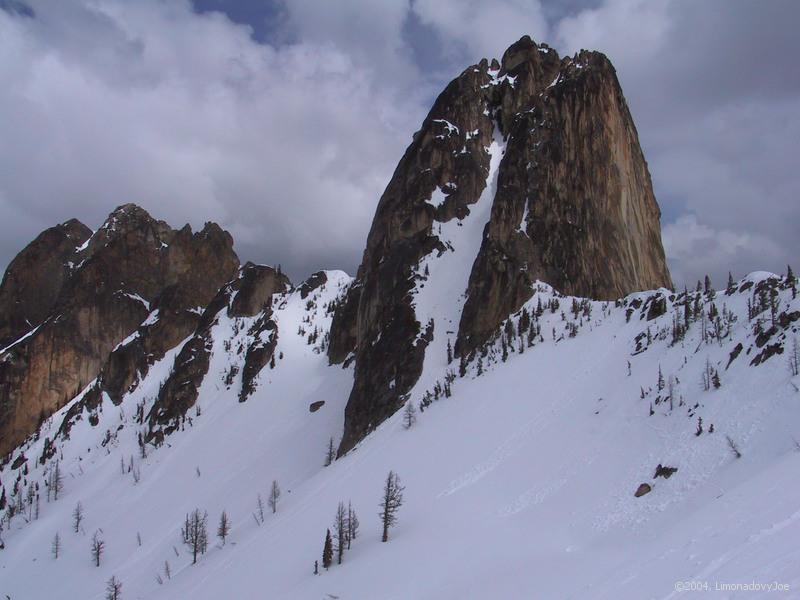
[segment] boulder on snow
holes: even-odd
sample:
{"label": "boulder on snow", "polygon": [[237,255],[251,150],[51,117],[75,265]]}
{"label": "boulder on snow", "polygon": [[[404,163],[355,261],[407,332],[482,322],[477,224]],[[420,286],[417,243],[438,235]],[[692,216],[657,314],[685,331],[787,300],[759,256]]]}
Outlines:
{"label": "boulder on snow", "polygon": [[309,410],[312,414],[313,413],[320,409],[325,403],[325,401],[314,401],[316,402],[312,402],[309,406]]}
{"label": "boulder on snow", "polygon": [[674,467],[664,466],[658,464],[654,474],[654,478],[663,477],[667,479],[679,469]]}
{"label": "boulder on snow", "polygon": [[649,493],[653,489],[650,485],[646,483],[641,483],[637,489],[634,495],[636,497],[640,497]]}

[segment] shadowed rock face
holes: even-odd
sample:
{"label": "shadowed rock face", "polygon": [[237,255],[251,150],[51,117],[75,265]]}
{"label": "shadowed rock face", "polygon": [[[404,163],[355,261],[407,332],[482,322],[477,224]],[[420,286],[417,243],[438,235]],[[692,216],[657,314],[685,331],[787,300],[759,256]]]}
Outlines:
{"label": "shadowed rock face", "polygon": [[65,282],[71,275],[82,254],[79,250],[92,233],[91,229],[74,219],[44,231],[11,262],[0,285],[0,348],[4,348],[41,323],[51,312]]}
{"label": "shadowed rock face", "polygon": [[143,352],[121,349],[107,365],[107,387],[113,397],[119,397],[133,383],[138,369],[148,362],[146,354],[161,354],[191,332],[196,320],[189,312],[208,303],[222,284],[234,276],[238,267],[230,235],[214,224],[206,224],[202,231],[194,234],[188,226],[174,231],[166,223],[152,219],[143,209],[133,205],[124,205],[113,212],[105,223],[91,238],[81,257],[82,262],[64,282],[49,314],[35,334],[15,345],[0,356],[0,454],[4,454],[33,432],[41,419],[58,409],[98,375],[114,349],[137,329],[159,302],[163,301],[165,324],[152,328],[141,341]]}
{"label": "shadowed rock face", "polygon": [[176,358],[170,375],[161,387],[157,398],[147,417],[149,429],[145,439],[160,444],[164,438],[182,425],[188,410],[195,405],[201,385],[209,369],[212,346],[211,331],[223,309],[229,317],[258,317],[247,332],[249,346],[229,351],[243,352],[245,356],[239,395],[240,402],[244,402],[255,389],[255,381],[260,372],[271,361],[278,338],[277,326],[272,317],[272,298],[291,289],[291,283],[285,275],[271,267],[247,263],[240,271],[237,277],[219,290],[198,319],[193,335],[181,349]]}
{"label": "shadowed rock face", "polygon": [[[486,186],[493,130],[506,141],[490,217],[469,278],[463,284],[466,297],[456,342],[456,355],[470,355],[532,295],[531,283],[540,278],[563,292],[600,299],[616,298],[638,290],[671,285],[660,238],[659,212],[636,132],[613,68],[604,55],[588,51],[562,60],[555,51],[524,37],[505,52],[501,63],[484,61],[467,69],[444,89],[402,158],[379,203],[356,280],[334,316],[328,357],[333,364],[355,356],[354,384],[346,409],[344,434],[338,451],[345,452],[400,407],[421,374],[426,347],[437,333],[434,326],[418,323],[411,297],[417,267],[427,254],[446,251],[435,224],[466,217]],[[437,187],[445,196],[439,205],[430,201]]]}

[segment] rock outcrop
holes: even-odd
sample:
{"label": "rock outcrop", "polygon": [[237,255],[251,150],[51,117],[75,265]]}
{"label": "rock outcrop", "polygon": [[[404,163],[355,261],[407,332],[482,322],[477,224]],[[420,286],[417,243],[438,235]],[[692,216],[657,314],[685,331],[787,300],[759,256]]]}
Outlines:
{"label": "rock outcrop", "polygon": [[491,218],[471,275],[455,353],[469,353],[486,341],[508,315],[516,311],[531,295],[531,284],[539,278],[563,293],[604,300],[615,299],[634,291],[672,286],[660,238],[660,212],[654,196],[647,166],[639,145],[638,136],[611,63],[603,54],[585,51],[562,63],[551,80],[537,78],[537,73],[552,74],[550,69],[530,67],[543,60],[541,48],[524,39],[507,50],[498,77],[514,81],[509,102],[501,98],[499,115],[507,138],[506,156],[501,164]]}
{"label": "rock outcrop", "polygon": [[84,244],[92,234],[91,229],[74,219],[46,230],[17,255],[7,268],[0,287],[0,348],[4,348],[39,325],[50,315],[64,284],[80,261]]}
{"label": "rock outcrop", "polygon": [[[196,234],[187,226],[180,230],[174,230],[135,205],[125,205],[115,210],[100,229],[92,235],[81,251],[81,261],[64,281],[48,315],[34,334],[7,349],[0,357],[0,454],[5,454],[35,430],[39,422],[66,403],[102,372],[102,389],[116,399],[130,387],[152,357],[160,355],[192,331],[195,319],[190,311],[206,306],[222,284],[234,277],[238,266],[230,235],[211,222]],[[145,325],[138,340],[127,340],[155,310],[163,311],[164,322]]]}
{"label": "rock outcrop", "polygon": [[[209,369],[213,344],[212,329],[219,321],[219,315],[224,312],[229,317],[239,319],[239,323],[246,323],[241,319],[247,318],[251,321],[245,337],[247,344],[225,350],[244,355],[239,400],[243,403],[255,388],[255,381],[260,372],[272,359],[278,336],[277,326],[272,318],[272,304],[274,296],[291,290],[290,280],[279,271],[268,266],[248,263],[240,269],[238,276],[220,289],[202,313],[192,336],[183,346],[175,359],[170,375],[163,384],[147,418],[149,428],[146,440],[158,444],[168,435],[183,425],[188,410],[195,405],[203,382]],[[227,384],[232,386],[235,373],[230,373]]]}
{"label": "rock outcrop", "polygon": [[[403,404],[422,373],[427,348],[437,336],[455,335],[455,355],[469,357],[533,294],[532,283],[540,279],[566,293],[601,299],[615,298],[634,291],[671,285],[660,237],[660,215],[634,125],[611,63],[601,53],[585,52],[562,60],[553,49],[535,43],[526,36],[507,50],[501,62],[484,60],[467,69],[444,89],[401,160],[378,205],[357,277],[333,319],[329,356],[332,364],[355,358],[354,385],[346,408],[345,428],[339,451],[344,453]],[[415,305],[415,294],[427,282],[422,260],[455,251],[441,229],[455,220],[460,227],[486,192],[491,212],[473,255],[460,258],[473,266],[461,282],[457,323],[422,320]]]}

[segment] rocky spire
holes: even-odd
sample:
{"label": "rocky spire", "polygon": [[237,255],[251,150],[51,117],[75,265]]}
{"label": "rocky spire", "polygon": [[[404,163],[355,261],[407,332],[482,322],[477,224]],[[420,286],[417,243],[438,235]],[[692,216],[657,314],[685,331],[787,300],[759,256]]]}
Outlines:
{"label": "rocky spire", "polygon": [[[448,334],[456,337],[456,354],[471,355],[532,293],[531,282],[540,279],[565,292],[595,298],[614,298],[639,290],[671,285],[660,238],[659,211],[635,129],[612,65],[601,53],[585,52],[562,60],[552,48],[535,44],[527,35],[510,47],[500,62],[484,60],[468,68],[444,89],[406,151],[379,202],[355,283],[334,317],[329,354],[332,363],[355,359],[355,380],[346,410],[345,429],[339,452],[346,451],[403,404],[421,374],[428,345]],[[443,322],[417,314],[416,293],[427,283],[421,264],[450,252],[473,252],[460,258],[471,266],[459,281],[449,282],[464,293],[454,298],[457,323]],[[471,244],[456,249],[441,231],[454,221],[461,227],[481,200],[476,217],[486,219]]]}

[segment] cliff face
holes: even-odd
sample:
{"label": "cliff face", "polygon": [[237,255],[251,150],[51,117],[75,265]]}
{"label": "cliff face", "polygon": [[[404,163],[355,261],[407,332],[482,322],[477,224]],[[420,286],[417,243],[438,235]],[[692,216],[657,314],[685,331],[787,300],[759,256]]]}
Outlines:
{"label": "cliff face", "polygon": [[32,242],[9,264],[0,286],[0,348],[4,348],[41,323],[51,312],[65,282],[70,276],[82,253],[82,247],[92,234],[91,229],[74,219],[44,231]]}
{"label": "cliff face", "polygon": [[[140,341],[147,353],[161,354],[191,332],[196,322],[190,311],[206,306],[221,285],[235,275],[238,265],[230,235],[214,224],[207,224],[202,231],[194,234],[188,226],[178,231],[155,219],[135,205],[126,205],[116,209],[82,249],[81,259],[62,284],[50,312],[32,335],[5,350],[0,358],[0,454],[4,454],[33,432],[40,421],[67,402],[96,377],[114,349],[137,329],[157,305],[163,307],[166,320]],[[135,380],[136,364],[146,360],[140,352],[120,351],[110,361],[107,370],[108,390],[117,398]]]}
{"label": "cliff face", "polygon": [[[272,305],[274,297],[291,289],[291,283],[285,275],[271,267],[247,263],[240,271],[238,276],[219,290],[202,313],[192,335],[175,358],[171,374],[161,386],[158,395],[147,417],[149,428],[145,439],[158,443],[182,425],[188,410],[195,405],[202,384],[208,372],[213,344],[211,330],[224,310],[228,317],[250,317],[253,321],[246,333],[247,345],[226,348],[228,353],[244,356],[239,394],[239,401],[244,402],[255,389],[255,381],[260,372],[271,361],[278,338],[278,329],[272,317]],[[232,386],[237,372],[226,373],[226,386]]]}
{"label": "cliff face", "polygon": [[[540,49],[520,43],[507,52],[499,75],[533,90],[527,102],[507,108],[501,100],[500,116],[507,136],[507,152],[501,166],[490,220],[470,278],[458,336],[457,353],[470,353],[490,336],[510,313],[515,312],[531,296],[530,285],[538,279],[549,283],[563,293],[604,300],[616,299],[634,291],[672,286],[660,238],[660,212],[653,193],[649,172],[639,145],[638,136],[611,63],[602,54],[586,51],[563,63],[547,87],[536,86],[528,65],[541,57]],[[526,61],[513,66],[518,59],[527,54]]]}
{"label": "cliff face", "polygon": [[[430,344],[443,348],[443,338],[453,335],[455,356],[471,356],[532,294],[531,283],[539,278],[563,292],[600,299],[614,298],[639,290],[671,285],[660,238],[659,212],[637,135],[613,68],[603,54],[587,52],[562,60],[554,50],[524,37],[505,52],[501,63],[484,61],[465,70],[442,92],[399,164],[378,205],[357,278],[333,320],[329,356],[332,363],[355,359],[355,380],[347,407],[340,452],[345,452],[402,405],[419,378]],[[422,287],[436,285],[435,278],[451,277],[447,285],[460,288],[452,302],[458,314],[444,319],[417,304]],[[463,278],[428,273],[435,261],[458,252],[473,254],[460,257],[471,266]],[[484,219],[472,243],[456,243],[445,231],[475,229],[474,219]]]}

